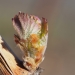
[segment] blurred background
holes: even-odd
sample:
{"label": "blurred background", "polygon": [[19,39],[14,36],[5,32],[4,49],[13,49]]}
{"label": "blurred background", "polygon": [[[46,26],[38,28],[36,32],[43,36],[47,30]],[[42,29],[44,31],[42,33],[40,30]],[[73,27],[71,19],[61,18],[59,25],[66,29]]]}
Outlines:
{"label": "blurred background", "polygon": [[17,55],[21,60],[21,57],[22,53],[16,45],[14,41],[14,36],[13,38],[14,33],[16,33],[12,25],[12,21],[11,20],[14,16],[15,15],[20,11],[22,11],[26,13],[35,15],[41,18],[41,17],[45,17],[48,21],[49,31],[48,46],[45,54],[45,58],[44,62],[40,65],[44,70],[45,71],[40,74],[43,75],[75,75],[75,0],[0,0],[0,34],[6,41],[11,48]]}

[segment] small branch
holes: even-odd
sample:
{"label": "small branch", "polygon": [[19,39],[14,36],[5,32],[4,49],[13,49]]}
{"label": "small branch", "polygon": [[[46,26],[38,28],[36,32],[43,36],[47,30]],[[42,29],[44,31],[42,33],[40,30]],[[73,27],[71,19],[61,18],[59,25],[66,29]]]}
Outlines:
{"label": "small branch", "polygon": [[22,63],[15,55],[12,51],[8,46],[4,40],[0,37],[0,75],[28,75],[28,71],[23,67]]}

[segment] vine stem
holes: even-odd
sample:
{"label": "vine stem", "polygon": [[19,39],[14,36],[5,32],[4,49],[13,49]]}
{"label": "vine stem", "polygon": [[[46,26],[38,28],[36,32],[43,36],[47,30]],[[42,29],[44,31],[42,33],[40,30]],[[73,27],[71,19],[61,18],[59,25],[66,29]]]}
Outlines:
{"label": "vine stem", "polygon": [[[0,75],[28,75],[29,74],[29,70],[28,72],[24,67],[23,68],[22,61],[18,59],[18,58],[13,52],[7,44],[0,35]],[[10,73],[9,74],[9,72],[10,72]]]}

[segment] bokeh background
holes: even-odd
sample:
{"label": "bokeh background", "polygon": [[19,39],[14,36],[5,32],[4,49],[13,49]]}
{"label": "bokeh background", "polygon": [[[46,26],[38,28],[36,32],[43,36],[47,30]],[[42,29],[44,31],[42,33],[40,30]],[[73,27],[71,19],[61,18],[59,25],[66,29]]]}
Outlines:
{"label": "bokeh background", "polygon": [[26,13],[35,15],[41,18],[41,17],[45,17],[48,21],[49,27],[48,26],[49,30],[48,46],[45,54],[45,58],[44,62],[40,65],[44,70],[44,72],[40,74],[43,75],[75,75],[75,0],[0,0],[0,34],[6,41],[11,48],[17,55],[21,60],[21,57],[22,53],[16,45],[14,41],[13,35],[15,34],[13,33],[16,33],[12,25],[12,21],[11,20],[13,16],[14,18],[14,14],[15,15],[20,11],[22,11]]}

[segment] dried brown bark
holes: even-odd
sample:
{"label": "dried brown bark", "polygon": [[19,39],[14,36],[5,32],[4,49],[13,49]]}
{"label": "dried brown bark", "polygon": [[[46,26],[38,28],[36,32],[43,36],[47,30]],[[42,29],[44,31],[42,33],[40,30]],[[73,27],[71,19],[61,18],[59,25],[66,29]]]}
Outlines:
{"label": "dried brown bark", "polygon": [[4,40],[0,37],[0,75],[28,75],[29,72],[24,68],[21,61],[17,58],[13,52],[8,46]]}

